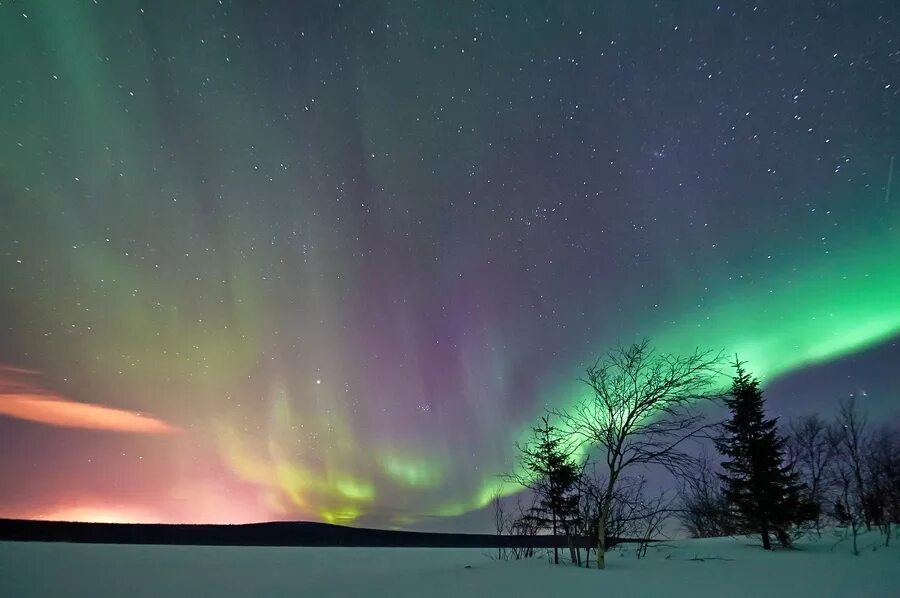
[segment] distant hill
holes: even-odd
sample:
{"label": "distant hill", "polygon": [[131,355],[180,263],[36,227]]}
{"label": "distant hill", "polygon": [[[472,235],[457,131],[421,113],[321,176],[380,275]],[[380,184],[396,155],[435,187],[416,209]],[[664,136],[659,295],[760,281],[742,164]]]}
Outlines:
{"label": "distant hill", "polygon": [[[127,544],[145,544],[247,546],[289,546],[400,547],[481,548],[512,547],[553,547],[554,537],[545,535],[531,537],[482,534],[456,534],[355,528],[316,522],[273,522],[233,525],[201,524],[135,524],[70,522],[0,519],[0,540],[18,541]],[[578,538],[576,544],[583,547],[590,542],[585,538]],[[558,537],[558,545],[565,546],[565,538]]]}

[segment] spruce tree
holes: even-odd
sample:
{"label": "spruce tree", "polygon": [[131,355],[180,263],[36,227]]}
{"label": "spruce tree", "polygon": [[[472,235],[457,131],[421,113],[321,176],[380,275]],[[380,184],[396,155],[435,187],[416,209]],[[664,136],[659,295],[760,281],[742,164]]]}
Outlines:
{"label": "spruce tree", "polygon": [[[533,436],[532,441],[523,446],[518,446],[520,453],[520,462],[527,475],[528,482],[523,484],[532,488],[538,496],[537,506],[531,510],[530,518],[542,527],[550,529],[554,537],[562,530],[568,535],[573,519],[578,508],[578,499],[576,488],[580,475],[579,468],[565,448],[563,440],[558,430],[549,423],[549,419],[545,416],[541,421],[541,426],[532,428]],[[554,562],[558,564],[558,546],[554,542]]]}
{"label": "spruce tree", "polygon": [[770,533],[774,533],[783,547],[790,544],[789,528],[793,524],[811,519],[815,514],[813,506],[806,498],[797,476],[785,462],[784,455],[786,439],[778,434],[777,418],[765,419],[764,399],[757,380],[743,368],[742,362],[735,360],[736,372],[729,397],[724,400],[731,412],[731,417],[724,425],[725,434],[716,440],[716,447],[726,458],[722,465],[725,471],[720,477],[723,483],[723,492],[736,520],[739,529],[760,534],[764,549],[771,550]]}

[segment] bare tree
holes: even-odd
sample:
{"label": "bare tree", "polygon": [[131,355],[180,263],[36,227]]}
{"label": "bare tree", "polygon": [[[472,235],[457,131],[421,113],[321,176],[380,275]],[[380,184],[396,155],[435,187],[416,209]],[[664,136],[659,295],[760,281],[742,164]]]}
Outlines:
{"label": "bare tree", "polygon": [[[838,525],[845,529],[845,534],[849,533],[852,539],[852,548],[854,555],[858,555],[858,535],[865,523],[865,502],[864,485],[861,478],[862,456],[862,441],[858,426],[846,423],[845,415],[855,413],[853,406],[845,411],[842,404],[840,419],[829,427],[827,437],[834,453],[829,469],[832,479],[833,492],[831,497],[832,509],[831,513]],[[847,447],[857,445],[858,451],[852,452]]]}
{"label": "bare tree", "polygon": [[[578,489],[579,493],[578,514],[576,520],[578,524],[578,532],[581,537],[592,538],[597,537],[597,531],[599,516],[598,508],[601,502],[602,494],[606,485],[604,480],[597,476],[596,463],[587,461],[583,466]],[[586,569],[590,567],[590,543],[585,547],[585,556],[584,565]]]}
{"label": "bare tree", "polygon": [[606,527],[608,539],[612,541],[632,541],[636,543],[635,555],[639,558],[643,558],[650,543],[660,535],[663,522],[676,511],[673,507],[673,498],[663,493],[653,496],[647,495],[647,480],[643,475],[622,477],[612,501],[609,518]]}
{"label": "bare tree", "polygon": [[885,427],[877,431],[868,443],[865,456],[868,479],[868,493],[866,499],[869,517],[885,537],[885,546],[889,546],[892,533],[892,524],[900,520],[900,437],[897,430]]}
{"label": "bare tree", "polygon": [[830,432],[830,442],[838,464],[838,475],[840,484],[844,483],[843,478],[845,474],[849,477],[854,502],[858,504],[859,514],[868,532],[872,527],[868,515],[869,509],[867,503],[867,486],[865,476],[865,461],[867,416],[859,409],[855,395],[851,395],[848,399],[839,402],[837,421]]}
{"label": "bare tree", "polygon": [[[610,507],[606,525],[606,536],[608,543],[625,539],[637,541],[636,555],[641,558],[645,555],[647,545],[661,533],[662,525],[666,519],[677,512],[670,497],[663,495],[652,497],[646,495],[647,480],[642,476],[623,476],[620,480]],[[596,538],[599,524],[599,509],[607,484],[606,478],[597,475],[596,463],[590,462],[585,465],[579,487],[578,536],[588,538]],[[590,547],[587,546],[584,564],[585,568],[590,568]]]}
{"label": "bare tree", "polygon": [[620,480],[627,469],[636,465],[662,465],[674,473],[684,472],[694,460],[682,450],[686,442],[702,433],[708,426],[702,426],[703,417],[696,409],[697,404],[717,396],[711,392],[720,373],[721,355],[698,350],[686,356],[655,353],[648,340],[639,343],[614,349],[588,369],[584,381],[592,391],[590,396],[570,409],[554,412],[575,437],[605,452],[607,474],[606,485],[600,496],[597,536],[597,565],[599,569],[605,568],[607,526]]}
{"label": "bare tree", "polygon": [[645,493],[646,479],[642,476],[621,476],[612,499],[605,527],[607,541],[626,538],[634,539],[641,535],[644,521],[648,516]]}
{"label": "bare tree", "polygon": [[835,476],[835,486],[836,492],[833,501],[834,505],[832,514],[839,525],[844,527],[850,534],[852,538],[853,551],[854,555],[859,555],[857,540],[864,519],[861,498],[856,495],[853,472],[848,460],[844,459],[836,459],[833,468]]}
{"label": "bare tree", "polygon": [[[492,495],[492,502],[495,530],[499,540],[508,528],[507,519],[502,501],[502,493],[498,487]],[[498,560],[505,560],[506,551],[498,541],[497,554]]]}
{"label": "bare tree", "polygon": [[677,515],[683,526],[692,537],[697,538],[727,536],[736,532],[727,501],[723,495],[720,480],[708,455],[703,450],[697,460],[697,467],[693,472],[681,478],[681,486],[679,490],[680,508]]}
{"label": "bare tree", "polygon": [[[535,537],[540,529],[540,523],[531,515],[536,505],[536,496],[532,493],[532,503],[531,507],[524,507],[520,499],[517,502],[517,509],[518,515],[509,523],[509,530],[511,535],[528,537]],[[515,560],[534,557],[534,545],[526,545],[512,547],[510,552]]]}
{"label": "bare tree", "polygon": [[638,543],[635,553],[639,559],[644,557],[651,542],[662,535],[662,526],[673,511],[674,499],[661,492],[654,497],[641,502],[640,509],[643,514],[641,521],[640,533],[637,537]]}
{"label": "bare tree", "polygon": [[788,457],[794,470],[808,489],[809,499],[819,507],[815,517],[814,524],[817,533],[821,536],[821,507],[824,503],[830,463],[835,453],[835,446],[828,440],[827,426],[817,415],[811,415],[790,421],[787,447]]}

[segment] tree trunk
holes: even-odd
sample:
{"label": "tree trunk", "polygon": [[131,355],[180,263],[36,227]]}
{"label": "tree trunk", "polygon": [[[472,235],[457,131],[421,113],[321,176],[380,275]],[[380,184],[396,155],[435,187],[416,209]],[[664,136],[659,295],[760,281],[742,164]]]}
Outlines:
{"label": "tree trunk", "polygon": [[606,545],[605,541],[606,529],[606,522],[608,507],[604,505],[601,512],[598,524],[598,534],[596,551],[597,555],[596,561],[597,563],[597,568],[601,570],[605,569],[605,559]]}
{"label": "tree trunk", "polygon": [[791,543],[790,535],[785,530],[780,527],[776,527],[775,530],[776,535],[781,546],[786,548],[790,547]]}
{"label": "tree trunk", "polygon": [[554,564],[558,565],[559,563],[558,553],[557,532],[557,527],[556,516],[555,511],[552,515],[552,530],[554,541]]}
{"label": "tree trunk", "polygon": [[764,550],[771,550],[771,543],[770,538],[767,527],[763,526],[761,533],[761,537]]}
{"label": "tree trunk", "polygon": [[860,461],[861,461],[856,444],[857,440],[854,440],[854,446],[851,451],[852,462],[857,492],[858,494],[866,531],[871,531],[871,524],[869,500],[867,499]]}
{"label": "tree trunk", "polygon": [[576,558],[576,548],[574,544],[574,540],[571,534],[568,526],[564,526],[564,532],[566,536],[567,543],[569,550],[571,563],[575,564],[576,563],[581,564]]}
{"label": "tree trunk", "polygon": [[610,465],[610,474],[605,494],[601,503],[599,511],[598,531],[597,554],[597,568],[601,570],[605,569],[606,535],[606,525],[612,505],[613,497],[615,486],[618,476],[612,465]]}

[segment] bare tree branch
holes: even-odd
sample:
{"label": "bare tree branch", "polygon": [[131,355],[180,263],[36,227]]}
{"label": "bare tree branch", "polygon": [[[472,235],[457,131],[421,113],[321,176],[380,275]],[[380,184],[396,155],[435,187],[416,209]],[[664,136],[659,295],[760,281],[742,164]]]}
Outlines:
{"label": "bare tree branch", "polygon": [[682,474],[693,466],[695,461],[682,447],[692,439],[703,437],[712,426],[703,424],[704,417],[697,407],[722,395],[714,384],[721,375],[722,354],[697,350],[686,356],[657,353],[645,339],[631,346],[615,348],[589,368],[583,381],[591,391],[588,397],[571,408],[552,412],[576,440],[602,450],[606,462],[607,480],[599,502],[600,526],[598,533],[598,567],[603,568],[606,531],[617,490],[624,470],[637,465],[661,465],[676,474]]}

